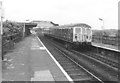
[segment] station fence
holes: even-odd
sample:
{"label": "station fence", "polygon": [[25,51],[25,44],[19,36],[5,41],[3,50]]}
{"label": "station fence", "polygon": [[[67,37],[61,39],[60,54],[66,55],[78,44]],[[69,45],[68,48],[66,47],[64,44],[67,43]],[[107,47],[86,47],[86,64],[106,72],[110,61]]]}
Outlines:
{"label": "station fence", "polygon": [[110,36],[112,37],[108,36],[97,36],[93,35],[92,40],[92,42],[101,43],[115,46],[120,46],[120,45],[119,41],[120,43],[120,38],[118,37],[116,37],[112,36],[114,37]]}
{"label": "station fence", "polygon": [[15,43],[16,43],[22,40],[23,36],[23,33],[19,32],[20,33],[17,33],[5,35],[2,36],[2,61],[4,58],[5,53],[6,53],[13,50]]}

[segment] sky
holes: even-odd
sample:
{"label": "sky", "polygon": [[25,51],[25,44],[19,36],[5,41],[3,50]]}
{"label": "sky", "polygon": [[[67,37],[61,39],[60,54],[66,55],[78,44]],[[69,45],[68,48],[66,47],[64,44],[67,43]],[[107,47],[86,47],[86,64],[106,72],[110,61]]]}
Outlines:
{"label": "sky", "polygon": [[[81,23],[85,23],[89,25],[94,29],[118,29],[118,4],[119,0],[0,0],[1,1],[3,2],[4,15],[5,19],[11,20],[14,21],[23,21],[28,20],[33,21],[31,20],[49,21],[53,21],[51,22],[57,23],[61,25],[68,24]],[[99,19],[99,18],[103,19],[104,20],[102,21],[100,20]],[[104,26],[103,25],[103,21],[104,21]]]}

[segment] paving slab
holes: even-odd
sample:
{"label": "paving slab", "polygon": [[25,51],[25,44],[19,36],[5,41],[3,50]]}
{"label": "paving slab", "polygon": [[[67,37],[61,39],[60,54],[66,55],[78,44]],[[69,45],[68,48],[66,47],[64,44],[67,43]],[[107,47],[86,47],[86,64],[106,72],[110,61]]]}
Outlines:
{"label": "paving slab", "polygon": [[22,41],[18,43],[15,45],[15,49],[11,52],[5,55],[6,61],[7,59],[6,67],[7,68],[3,69],[2,75],[3,81],[68,81],[68,80],[60,69],[52,59],[49,55],[49,53],[47,53],[46,49],[38,40],[36,36],[30,36],[28,37],[27,37]]}

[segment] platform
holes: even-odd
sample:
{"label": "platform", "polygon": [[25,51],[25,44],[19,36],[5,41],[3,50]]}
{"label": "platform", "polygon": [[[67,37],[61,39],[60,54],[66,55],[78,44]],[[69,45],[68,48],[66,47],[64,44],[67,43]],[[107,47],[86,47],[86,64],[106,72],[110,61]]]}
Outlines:
{"label": "platform", "polygon": [[109,44],[98,43],[92,42],[92,44],[93,46],[102,48],[115,51],[120,52],[120,48],[119,50],[118,46],[108,45]]}
{"label": "platform", "polygon": [[4,66],[2,79],[4,81],[69,81],[68,77],[67,79],[67,74],[64,73],[65,71],[61,69],[58,65],[58,63],[56,64],[55,58],[54,61],[47,49],[39,39],[37,36],[30,35],[32,36],[27,37],[22,41],[15,45],[15,50],[14,48],[13,52],[6,54],[5,57],[4,61],[8,61],[6,62],[8,63],[4,62],[3,65]]}

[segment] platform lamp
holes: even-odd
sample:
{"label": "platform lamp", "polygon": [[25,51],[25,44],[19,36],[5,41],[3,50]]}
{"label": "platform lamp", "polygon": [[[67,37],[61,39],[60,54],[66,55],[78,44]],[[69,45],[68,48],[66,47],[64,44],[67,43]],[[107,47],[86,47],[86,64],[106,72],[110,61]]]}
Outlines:
{"label": "platform lamp", "polygon": [[[99,19],[101,22],[102,20],[102,24],[103,22],[101,29],[102,27],[103,32],[102,33],[102,39],[103,39],[104,31],[104,20],[100,18]],[[102,41],[101,39],[101,43],[103,43],[103,40]]]}
{"label": "platform lamp", "polygon": [[1,48],[1,55],[0,60],[2,58],[3,61],[3,50],[2,45],[3,41],[2,43],[3,30],[3,24],[4,12],[2,6],[2,1],[0,1],[0,20],[1,18],[0,25],[0,36]]}
{"label": "platform lamp", "polygon": [[1,18],[0,25],[0,33],[2,36],[3,32],[3,10],[2,5],[2,1],[0,1],[0,20]]}

